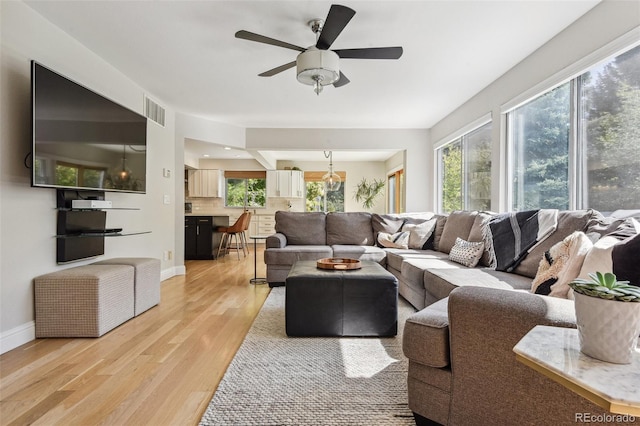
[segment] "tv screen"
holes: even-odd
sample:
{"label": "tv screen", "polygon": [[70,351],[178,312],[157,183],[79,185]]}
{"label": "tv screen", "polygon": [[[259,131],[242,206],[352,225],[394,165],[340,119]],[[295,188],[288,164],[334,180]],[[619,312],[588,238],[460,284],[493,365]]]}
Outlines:
{"label": "tv screen", "polygon": [[104,97],[66,78],[32,60],[32,186],[146,193],[146,144],[147,118]]}

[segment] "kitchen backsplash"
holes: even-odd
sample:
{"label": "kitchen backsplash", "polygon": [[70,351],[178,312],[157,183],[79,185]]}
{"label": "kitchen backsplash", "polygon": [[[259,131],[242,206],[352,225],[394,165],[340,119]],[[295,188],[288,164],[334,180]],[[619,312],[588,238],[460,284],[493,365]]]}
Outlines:
{"label": "kitchen backsplash", "polygon": [[[225,208],[223,198],[187,198],[186,201],[192,203],[192,210],[191,214],[196,215],[236,214],[241,209],[235,208]],[[279,210],[290,211],[304,211],[305,203],[305,199],[301,198],[292,199],[280,198],[268,198],[266,208],[249,208],[250,212],[254,210],[256,214],[272,214]],[[288,206],[290,202],[291,207]]]}

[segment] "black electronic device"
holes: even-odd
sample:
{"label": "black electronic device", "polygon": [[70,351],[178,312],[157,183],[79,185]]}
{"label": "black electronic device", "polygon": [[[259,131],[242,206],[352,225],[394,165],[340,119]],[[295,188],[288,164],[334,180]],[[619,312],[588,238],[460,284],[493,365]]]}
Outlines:
{"label": "black electronic device", "polygon": [[[106,212],[99,210],[87,211],[65,210],[60,210],[58,213],[57,234],[58,232],[57,245],[57,263],[63,263],[86,258],[93,257],[104,254],[104,238],[100,236],[105,232],[106,218]],[[87,234],[87,238],[82,236]]]}
{"label": "black electronic device", "polygon": [[127,108],[100,95],[32,60],[32,186],[75,189],[146,193],[147,118]]}

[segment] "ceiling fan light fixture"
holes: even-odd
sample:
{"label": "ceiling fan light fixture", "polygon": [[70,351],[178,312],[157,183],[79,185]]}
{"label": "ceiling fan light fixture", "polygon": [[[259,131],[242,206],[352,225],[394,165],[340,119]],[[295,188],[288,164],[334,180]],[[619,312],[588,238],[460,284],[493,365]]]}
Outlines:
{"label": "ceiling fan light fixture", "polygon": [[314,76],[313,78],[315,82],[314,87],[314,92],[317,94],[315,95],[319,95],[323,90],[322,82],[323,78],[321,75],[316,75],[318,76]]}
{"label": "ceiling fan light fixture", "polygon": [[322,87],[328,85],[332,84],[340,78],[339,61],[339,56],[331,50],[319,50],[312,46],[308,50],[299,54],[296,61],[297,69],[297,77],[298,81],[304,84],[314,86],[314,91],[318,94],[322,91]]}

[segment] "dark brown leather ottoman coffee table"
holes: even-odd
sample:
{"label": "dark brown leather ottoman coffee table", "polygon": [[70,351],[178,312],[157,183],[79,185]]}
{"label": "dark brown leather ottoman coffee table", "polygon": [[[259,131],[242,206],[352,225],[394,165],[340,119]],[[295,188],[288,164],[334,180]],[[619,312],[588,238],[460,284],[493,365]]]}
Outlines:
{"label": "dark brown leather ottoman coffee table", "polygon": [[396,278],[376,262],[362,261],[362,268],[355,270],[330,270],[318,269],[315,261],[297,261],[286,279],[286,299],[285,304],[286,332],[288,336],[393,336],[397,334],[397,315],[398,283]]}

